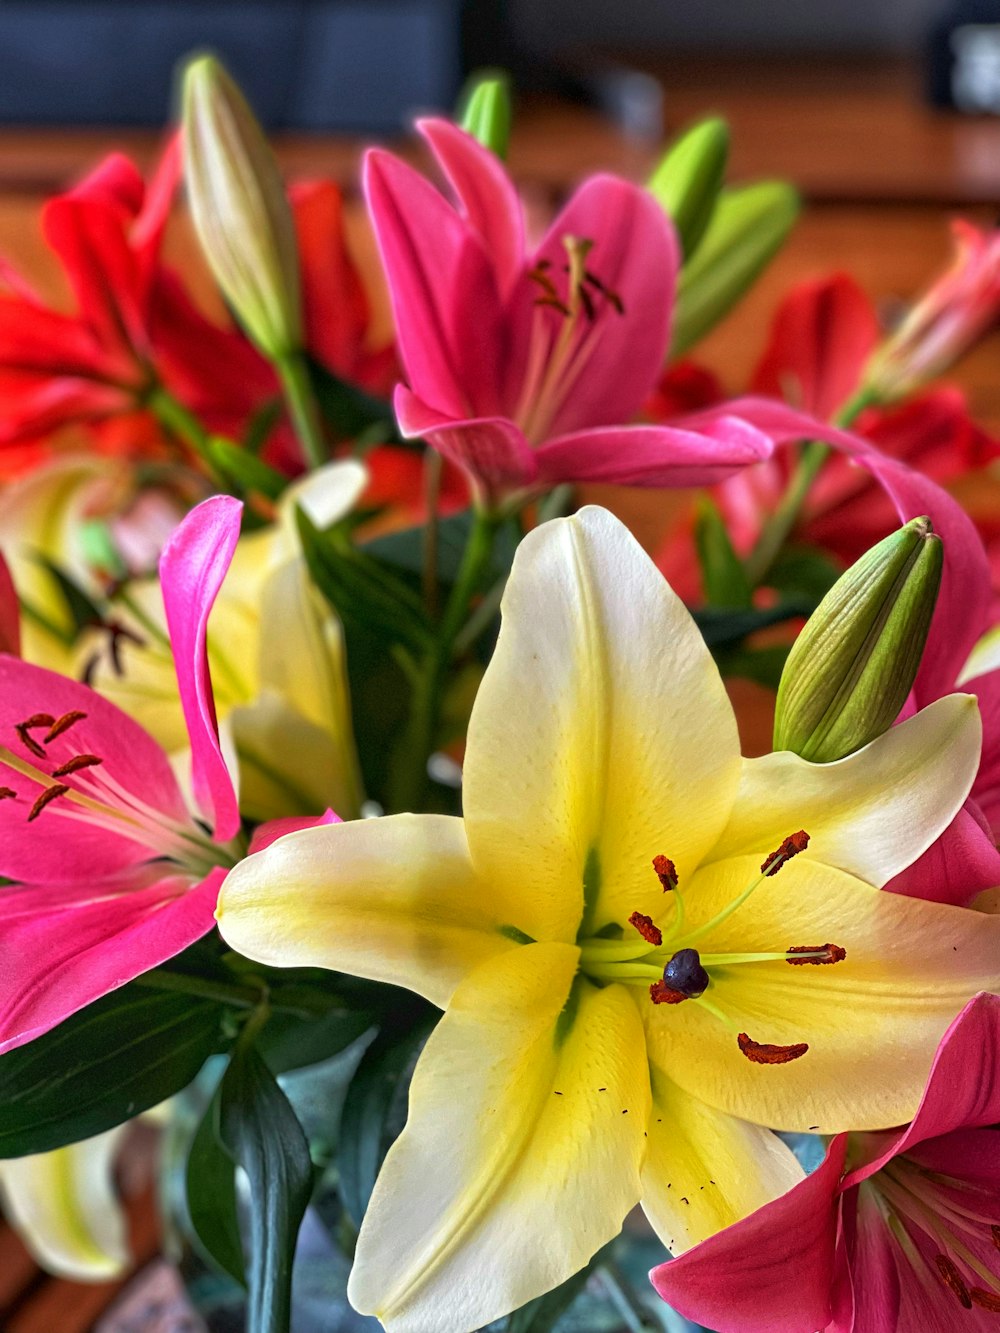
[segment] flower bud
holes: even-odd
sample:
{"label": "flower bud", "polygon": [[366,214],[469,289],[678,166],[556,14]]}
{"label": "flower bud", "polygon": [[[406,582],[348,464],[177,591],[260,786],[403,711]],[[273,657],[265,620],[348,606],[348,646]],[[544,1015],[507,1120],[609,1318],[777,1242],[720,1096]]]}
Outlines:
{"label": "flower bud", "polygon": [[946,370],[972,347],[1000,317],[1000,230],[985,232],[962,220],[955,220],[952,225],[956,253],[950,266],[912,308],[893,334],[874,352],[865,374],[865,385],[872,397],[885,402],[904,397]]}
{"label": "flower bud", "polygon": [[670,357],[675,360],[704,336],[726,315],[781,248],[797,216],[800,204],[794,188],[782,182],[768,181],[720,193],[706,232],[692,258],[683,268],[678,290]]}
{"label": "flower bud", "polygon": [[507,156],[512,116],[509,83],[505,77],[485,73],[474,80],[463,98],[462,127],[502,160]]}
{"label": "flower bud", "polygon": [[274,360],[285,360],[301,348],[303,341],[299,267],[293,219],[278,168],[266,139],[243,95],[218,61],[207,56],[194,59],[186,69],[183,87],[183,117],[185,173],[193,220],[202,248],[214,276],[242,326],[264,354]]}
{"label": "flower bud", "polygon": [[693,126],[671,146],[649,179],[648,188],[674,222],[684,256],[691,257],[703,236],[712,216],[723,182],[728,157],[730,137],[727,123],[719,118],[709,118]]}
{"label": "flower bud", "polygon": [[916,676],[932,618],[942,573],[944,550],[927,517],[915,518],[872,548],[845,572],[823,599],[793,645],[782,674],[776,704],[774,749],[792,751],[813,762],[832,762],[866,745],[887,730],[899,714]]}

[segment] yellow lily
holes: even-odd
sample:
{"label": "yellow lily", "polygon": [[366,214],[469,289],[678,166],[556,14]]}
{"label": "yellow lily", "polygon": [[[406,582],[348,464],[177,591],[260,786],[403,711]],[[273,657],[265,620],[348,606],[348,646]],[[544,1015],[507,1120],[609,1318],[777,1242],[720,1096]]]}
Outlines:
{"label": "yellow lily", "polygon": [[717,670],[689,614],[624,527],[603,509],[543,525],[521,543],[505,596],[503,627],[473,710],[464,769],[464,818],[405,814],[290,834],[234,869],[224,882],[217,917],[227,942],[271,965],[318,965],[409,987],[445,1010],[413,1074],[407,1126],[385,1160],[361,1230],[348,1294],[358,1310],[375,1314],[392,1333],[468,1333],[564,1281],[612,1237],[637,1201],[668,1248],[680,1251],[777,1196],[801,1174],[790,1153],[766,1127],[824,1132],[895,1125],[913,1116],[938,1038],[971,994],[1000,984],[1000,919],[877,891],[936,838],[963,801],[977,768],[981,729],[974,699],[950,695],[841,762],[815,766],[788,752],[742,760],[734,718]]}
{"label": "yellow lily", "polygon": [[[296,533],[295,507],[302,504],[318,527],[331,524],[349,511],[366,485],[367,473],[360,463],[345,460],[320,469],[284,494],[273,526],[241,537],[210,617],[208,651],[216,706],[223,733],[238,762],[241,810],[253,820],[322,812],[329,806],[348,819],[359,812],[361,787],[353,741],[340,621],[311,582]],[[169,753],[178,754],[186,744],[187,733],[178,696],[158,581],[130,586],[120,617],[128,635],[116,639],[113,654],[101,652],[92,683],[150,731]],[[92,642],[83,654],[92,658]]]}
{"label": "yellow lily", "polygon": [[41,1266],[54,1274],[79,1281],[104,1281],[120,1274],[130,1262],[125,1222],[113,1181],[113,1161],[124,1130],[124,1126],[90,1139],[42,1154],[0,1161],[0,1194],[6,1216]]}

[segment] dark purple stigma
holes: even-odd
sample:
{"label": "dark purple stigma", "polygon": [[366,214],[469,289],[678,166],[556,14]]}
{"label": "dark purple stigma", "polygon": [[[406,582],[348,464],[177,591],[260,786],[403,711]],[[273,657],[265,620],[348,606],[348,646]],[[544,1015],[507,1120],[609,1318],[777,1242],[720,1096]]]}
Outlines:
{"label": "dark purple stigma", "polygon": [[676,952],[664,967],[663,980],[668,987],[683,994],[689,998],[695,998],[701,995],[707,990],[710,980],[708,972],[702,965],[698,951],[692,948],[685,948]]}

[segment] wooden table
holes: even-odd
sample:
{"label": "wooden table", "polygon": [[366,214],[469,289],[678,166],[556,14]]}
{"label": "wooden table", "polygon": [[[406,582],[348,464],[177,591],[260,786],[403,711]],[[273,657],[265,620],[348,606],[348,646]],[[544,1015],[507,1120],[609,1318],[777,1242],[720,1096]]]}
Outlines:
{"label": "wooden table", "polygon": [[[677,61],[652,68],[664,85],[668,117],[674,129],[714,110],[728,116],[733,126],[733,176],[740,180],[782,175],[798,184],[807,200],[804,214],[787,247],[740,309],[705,341],[697,355],[718,372],[732,392],[743,387],[765,340],[767,324],[782,293],[803,278],[846,268],[881,302],[911,298],[948,257],[947,217],[956,210],[986,222],[1000,205],[1000,121],[967,120],[934,112],[919,104],[916,74],[904,66],[799,61],[795,64],[759,60],[725,62]],[[145,165],[153,159],[161,137],[146,132],[9,130],[0,133],[0,251],[47,293],[66,296],[37,231],[40,198],[76,177],[110,147],[123,147]],[[655,159],[653,145],[628,141],[590,112],[554,104],[537,102],[522,109],[512,146],[511,167],[537,206],[547,209],[586,171],[606,167],[641,178]],[[118,1292],[120,1283],[88,1288],[41,1276],[10,1231],[0,1229],[0,1328],[6,1333],[85,1333]],[[357,141],[291,137],[278,144],[289,175],[331,175],[353,190],[361,147]],[[970,357],[954,377],[965,387],[979,420],[1000,434],[1000,335],[993,336]],[[627,517],[646,544],[653,545],[664,528],[670,498],[653,493],[604,491],[601,496]],[[134,1227],[139,1261],[148,1261],[157,1247],[152,1202],[148,1193],[135,1209]],[[169,241],[177,257],[190,260],[191,238],[178,226]]]}

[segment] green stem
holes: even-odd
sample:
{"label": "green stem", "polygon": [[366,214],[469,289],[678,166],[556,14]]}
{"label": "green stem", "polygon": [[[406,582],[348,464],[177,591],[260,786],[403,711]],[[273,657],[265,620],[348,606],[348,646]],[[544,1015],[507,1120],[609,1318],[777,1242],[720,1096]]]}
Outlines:
{"label": "green stem", "polygon": [[491,513],[476,510],[458,574],[448,599],[432,646],[417,672],[411,703],[410,718],[399,749],[390,790],[391,809],[395,811],[420,810],[427,784],[427,760],[433,752],[438,730],[443,696],[455,643],[467,615],[471,601],[477,595],[490,561],[499,520]]}
{"label": "green stem", "polygon": [[327,461],[328,456],[313,388],[305,358],[301,352],[294,352],[280,359],[275,363],[282,386],[286,404],[297,436],[302,446],[306,459],[312,468],[318,468]]}
{"label": "green stem", "polygon": [[136,984],[154,989],[172,991],[200,998],[215,1000],[240,1008],[252,1009],[257,1007],[263,999],[264,991],[262,987],[241,985],[217,981],[161,969],[155,969],[136,978]]}
{"label": "green stem", "polygon": [[[802,447],[797,464],[782,498],[763,530],[745,565],[748,579],[753,587],[759,585],[767,575],[795,525],[811,488],[830,452],[830,446],[818,441],[811,441]],[[865,387],[857,391],[834,417],[835,425],[846,428],[851,425],[864,409],[876,401],[871,389]]]}
{"label": "green stem", "polygon": [[145,401],[148,409],[168,432],[185,443],[202,461],[215,481],[228,491],[229,487],[214,463],[210,451],[210,435],[196,415],[162,385],[157,385],[149,391]]}
{"label": "green stem", "polygon": [[624,1327],[631,1333],[654,1333],[658,1326],[644,1308],[631,1288],[629,1281],[614,1262],[608,1261],[601,1265],[598,1271],[602,1282],[611,1300],[624,1322]]}

